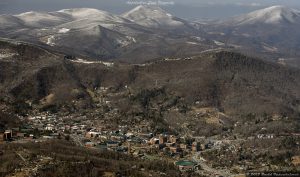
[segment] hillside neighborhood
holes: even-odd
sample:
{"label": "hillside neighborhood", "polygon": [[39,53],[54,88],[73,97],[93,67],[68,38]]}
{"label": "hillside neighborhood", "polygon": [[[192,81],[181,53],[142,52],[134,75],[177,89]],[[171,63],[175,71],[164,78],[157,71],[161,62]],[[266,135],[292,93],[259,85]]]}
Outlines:
{"label": "hillside neighborhood", "polygon": [[[102,121],[96,125],[85,116],[61,116],[48,112],[45,112],[34,115],[20,118],[26,121],[26,125],[6,130],[0,134],[0,143],[11,143],[42,142],[57,139],[64,139],[68,141],[72,141],[78,146],[101,151],[111,151],[128,154],[138,158],[148,160],[163,159],[167,159],[172,162],[182,171],[193,171],[203,175],[227,176],[232,174],[231,169],[224,166],[224,168],[215,168],[206,160],[207,152],[211,152],[218,150],[226,149],[226,151],[237,152],[242,151],[241,143],[251,140],[271,140],[275,138],[275,135],[259,134],[255,137],[249,137],[245,139],[239,139],[231,138],[221,139],[217,137],[188,137],[166,133],[155,134],[157,133],[148,130],[149,125],[145,122],[135,127],[130,127],[126,125],[122,126],[120,125],[116,128],[111,128],[111,125]],[[235,166],[241,174],[247,170],[256,167],[249,160],[246,165]],[[299,155],[292,158],[294,165],[299,165]],[[293,137],[299,137],[299,134],[294,134]],[[292,135],[280,135],[283,137]]]}

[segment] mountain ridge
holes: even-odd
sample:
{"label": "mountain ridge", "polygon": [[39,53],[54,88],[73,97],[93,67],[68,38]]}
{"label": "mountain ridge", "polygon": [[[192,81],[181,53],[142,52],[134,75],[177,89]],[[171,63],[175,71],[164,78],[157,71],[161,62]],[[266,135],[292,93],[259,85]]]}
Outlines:
{"label": "mountain ridge", "polygon": [[[139,63],[159,57],[172,57],[179,54],[181,56],[211,48],[212,42],[208,42],[202,35],[202,33],[195,29],[187,22],[169,14],[161,8],[146,6],[139,6],[129,12],[137,12],[136,15],[144,11],[147,12],[140,23],[131,20],[118,15],[92,8],[86,8],[64,9],[59,11],[46,13],[44,12],[29,12],[10,17],[20,20],[20,24],[16,22],[11,24],[7,23],[7,27],[11,27],[8,34],[5,25],[0,26],[0,33],[6,38],[10,38],[33,42],[55,48],[62,51],[67,51],[70,55],[87,56],[96,60],[122,60],[128,62],[136,62],[139,57]],[[139,51],[143,51],[145,54],[143,58],[136,55]],[[153,18],[148,18],[153,12],[158,14]],[[5,24],[9,19],[3,17],[2,23]],[[144,20],[150,22],[150,26],[143,24]],[[102,31],[98,32],[94,31],[101,26]],[[182,52],[178,52],[178,48],[183,48]],[[193,49],[193,51],[187,51],[188,48]],[[85,45],[77,45],[81,43]]]}
{"label": "mountain ridge", "polygon": [[251,24],[256,23],[275,24],[286,22],[292,23],[299,22],[300,15],[300,11],[294,10],[296,9],[289,8],[285,6],[272,6],[267,8],[258,10],[255,11],[232,19],[233,23],[239,25]]}
{"label": "mountain ridge", "polygon": [[298,29],[300,28],[300,11],[295,9],[283,6],[273,6],[266,8],[228,19],[211,23],[212,24],[202,25],[208,35],[209,39],[223,42],[227,46],[233,47],[236,50],[249,55],[249,54],[275,62],[296,67],[300,67],[300,60],[298,59],[300,55],[299,48],[299,44],[300,34]]}
{"label": "mountain ridge", "polygon": [[[29,100],[37,105],[41,104],[40,100],[47,98],[50,95],[54,96],[54,101],[49,103],[56,105],[64,105],[66,101],[75,100],[80,108],[93,104],[87,90],[92,90],[99,85],[110,88],[121,89],[126,85],[132,89],[133,93],[137,92],[141,89],[146,89],[151,90],[155,88],[155,82],[169,94],[174,94],[184,100],[186,104],[192,105],[196,102],[207,108],[212,106],[231,114],[243,114],[254,113],[261,114],[265,112],[269,114],[274,113],[280,113],[293,114],[300,111],[299,103],[300,97],[299,87],[300,79],[300,70],[286,67],[273,63],[269,63],[259,59],[248,57],[238,53],[226,51],[212,52],[196,56],[188,60],[158,60],[146,65],[140,65],[120,64],[107,66],[101,63],[95,63],[87,64],[68,60],[64,60],[63,56],[33,45],[13,43],[4,41],[0,42],[0,50],[18,54],[13,57],[9,55],[5,56],[0,61],[1,75],[1,98],[9,96],[12,103],[17,100],[25,102]],[[29,64],[33,62],[36,64]]]}
{"label": "mountain ridge", "polygon": [[182,19],[176,18],[172,15],[161,8],[156,6],[147,6],[141,5],[136,7],[128,12],[122,14],[122,17],[126,18],[130,20],[143,26],[158,28],[161,27],[173,28],[183,26],[185,22]]}
{"label": "mountain ridge", "polygon": [[[256,54],[260,57],[277,62],[290,65],[300,66],[300,61],[295,57],[300,56],[298,41],[300,34],[298,29],[300,26],[300,13],[296,10],[282,6],[274,6],[259,10],[224,21],[215,23],[196,25],[188,21],[179,18],[156,6],[138,6],[121,15],[117,15],[96,9],[90,8],[83,8],[65,9],[54,12],[30,12],[12,16],[4,15],[0,16],[0,33],[1,37],[23,40],[45,45],[49,47],[54,47],[58,50],[67,51],[70,55],[85,56],[95,60],[121,60],[127,62],[135,62],[140,63],[157,58],[164,57],[174,58],[192,55],[207,50],[218,48],[232,48],[237,51],[244,52],[248,54]],[[94,29],[98,28],[99,26],[103,29],[101,33],[95,33]],[[142,50],[144,57],[137,56]],[[79,47],[78,43],[85,44]]]}

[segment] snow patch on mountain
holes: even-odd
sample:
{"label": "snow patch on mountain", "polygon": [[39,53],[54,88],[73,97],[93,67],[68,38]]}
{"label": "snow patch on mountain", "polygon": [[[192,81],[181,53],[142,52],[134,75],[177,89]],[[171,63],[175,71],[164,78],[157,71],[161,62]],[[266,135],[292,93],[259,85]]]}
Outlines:
{"label": "snow patch on mountain", "polygon": [[191,42],[189,41],[185,43],[193,45],[197,45],[199,44],[195,42]]}
{"label": "snow patch on mountain", "polygon": [[118,22],[120,23],[125,21],[126,20],[116,15],[103,11],[97,9],[89,8],[75,8],[73,9],[64,9],[57,12],[60,13],[67,15],[70,15],[72,18],[77,19],[89,19],[89,20],[93,19],[99,21],[109,21]]}
{"label": "snow patch on mountain", "polygon": [[270,52],[278,52],[278,48],[275,47],[263,42],[262,45],[263,49]]}
{"label": "snow patch on mountain", "polygon": [[225,43],[215,40],[213,40],[216,45],[221,46],[225,46]]}
{"label": "snow patch on mountain", "polygon": [[112,62],[96,61],[90,61],[83,59],[79,59],[75,60],[70,60],[75,63],[88,64],[102,64],[108,67],[113,67],[114,65],[114,63]]}
{"label": "snow patch on mountain", "polygon": [[153,6],[144,6],[140,5],[142,6],[138,6],[132,10],[122,15],[125,18],[131,20],[131,21],[143,26],[149,27],[153,27],[157,28],[162,27],[176,27],[183,26],[184,24],[181,20],[174,17],[159,7]]}
{"label": "snow patch on mountain", "polygon": [[18,54],[16,53],[12,53],[0,52],[0,59],[3,59],[15,56],[16,55]]}
{"label": "snow patch on mountain", "polygon": [[70,31],[70,29],[66,28],[62,28],[60,29],[59,29],[58,33],[66,33]]}
{"label": "snow patch on mountain", "polygon": [[245,15],[243,15],[234,19],[234,23],[236,23],[240,25],[249,24],[261,23],[272,24],[277,24],[285,21],[291,23],[295,23],[300,17],[300,11],[286,7],[282,6],[273,6],[267,8],[255,11]]}
{"label": "snow patch on mountain", "polygon": [[191,36],[191,38],[200,42],[206,41],[205,40],[205,39],[199,36]]}
{"label": "snow patch on mountain", "polygon": [[63,16],[59,16],[58,14],[42,12],[37,12],[32,11],[23,13],[14,16],[16,17],[23,21],[25,25],[30,26],[37,27],[41,27],[58,25],[62,23],[67,22],[68,19]]}
{"label": "snow patch on mountain", "polygon": [[136,43],[136,39],[135,38],[130,36],[126,36],[126,39],[116,39],[116,42],[122,46],[120,47],[125,47],[133,43]]}
{"label": "snow patch on mountain", "polygon": [[51,36],[47,39],[47,43],[46,44],[51,46],[55,46],[55,36],[51,35],[53,36]]}

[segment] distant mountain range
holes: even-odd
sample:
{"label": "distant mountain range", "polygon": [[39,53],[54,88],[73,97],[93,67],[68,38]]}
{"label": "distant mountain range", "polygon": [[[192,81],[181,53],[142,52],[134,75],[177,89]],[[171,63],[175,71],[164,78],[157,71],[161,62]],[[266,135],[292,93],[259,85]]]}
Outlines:
{"label": "distant mountain range", "polygon": [[[284,23],[288,24],[295,23],[299,23],[300,21],[299,22],[300,11],[282,6],[273,6],[271,7],[255,11],[248,14],[233,18],[231,24],[235,26],[248,25],[259,24],[257,23],[266,24],[284,24]],[[226,22],[229,24],[231,23]]]}
{"label": "distant mountain range", "polygon": [[0,37],[21,40],[33,43],[50,48],[54,50],[73,55],[86,57],[91,59],[102,60],[117,60],[135,63],[140,63],[162,57],[181,58],[192,56],[207,50],[213,50],[221,48],[225,48],[277,62],[284,65],[300,66],[299,56],[300,32],[299,33],[300,21],[300,11],[282,6],[274,6],[247,14],[239,16],[226,20],[202,23],[192,22],[177,17],[156,6],[137,6],[137,7],[121,15],[117,15],[95,9],[86,8],[70,9],[66,9],[55,12],[28,12],[16,15],[0,15]]}
{"label": "distant mountain range", "polygon": [[[139,6],[129,12],[121,16],[98,10],[85,8],[75,9],[66,9],[55,12],[44,13],[38,12],[29,12],[17,15],[4,15],[0,16],[0,35],[3,37],[28,41],[42,45],[50,46],[53,49],[74,55],[85,56],[100,60],[112,59],[122,60],[132,62],[141,62],[164,56],[183,56],[191,54],[190,49],[194,51],[199,51],[211,48],[211,44],[202,37],[202,33],[187,22],[181,19],[174,17],[159,7],[143,6]],[[142,52],[143,58],[138,54]]]}
{"label": "distant mountain range", "polygon": [[300,45],[300,34],[299,30],[300,24],[300,11],[282,6],[273,6],[265,9],[255,11],[251,13],[235,17],[224,21],[220,21],[202,26],[210,36],[210,39],[219,40],[227,45],[238,49],[253,55],[255,53],[260,56],[274,60],[283,64],[300,65],[298,57],[300,56],[299,49]]}

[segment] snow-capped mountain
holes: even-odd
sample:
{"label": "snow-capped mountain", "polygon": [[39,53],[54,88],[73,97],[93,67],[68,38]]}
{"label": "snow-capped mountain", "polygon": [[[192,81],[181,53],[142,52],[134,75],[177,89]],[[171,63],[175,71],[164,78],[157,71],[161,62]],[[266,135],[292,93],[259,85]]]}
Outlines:
{"label": "snow-capped mountain", "polygon": [[99,25],[108,29],[112,30],[129,35],[133,34],[138,32],[132,27],[135,26],[137,28],[142,28],[141,26],[137,27],[137,24],[133,23],[127,19],[117,15],[95,9],[82,8],[80,9],[67,9],[59,11],[57,12],[67,15],[72,16],[73,20],[67,23],[64,23],[55,27],[60,29],[64,28],[78,30],[84,30],[85,28],[89,28],[94,27]]}
{"label": "snow-capped mountain", "polygon": [[64,23],[65,23],[71,20],[71,18],[68,18],[68,17],[61,14],[53,13],[40,12],[36,12],[30,11],[32,12],[28,12],[13,16],[21,20],[25,26],[31,27],[40,28],[58,25]]}
{"label": "snow-capped mountain", "polygon": [[140,5],[128,12],[123,14],[122,16],[127,19],[131,20],[131,21],[140,25],[143,26],[154,28],[174,28],[183,27],[187,22],[172,15],[159,7],[155,6],[146,6]]}
{"label": "snow-capped mountain", "polygon": [[89,20],[94,19],[100,21],[110,21],[117,22],[121,23],[126,21],[126,20],[117,15],[109,13],[110,12],[102,11],[97,9],[89,8],[76,8],[74,9],[64,9],[57,12],[57,13],[71,16],[73,19],[74,20],[81,20],[85,19]]}
{"label": "snow-capped mountain", "polygon": [[107,12],[95,9],[89,8],[77,8],[75,9],[65,9],[55,12],[36,12],[32,11],[16,15],[0,15],[0,23],[1,25],[0,30],[4,26],[16,26],[16,24],[23,25],[22,29],[27,27],[34,28],[42,28],[61,25],[77,21],[81,21],[78,23],[82,23],[84,20],[89,22],[94,21],[106,23],[124,23],[129,21],[117,15],[112,14]]}
{"label": "snow-capped mountain", "polygon": [[267,24],[277,24],[289,22],[287,23],[295,23],[300,22],[300,11],[286,7],[282,6],[272,6],[267,8],[255,11],[248,14],[237,17],[232,19],[231,23],[225,22],[229,24],[240,25],[248,25],[260,23]]}
{"label": "snow-capped mountain", "polygon": [[[0,37],[11,38],[41,44],[53,49],[77,55],[82,55],[100,59],[111,59],[120,58],[126,60],[139,60],[143,61],[164,56],[184,55],[186,53],[192,53],[201,51],[210,48],[212,43],[209,43],[201,34],[200,30],[195,29],[190,23],[174,16],[159,7],[149,6],[139,6],[122,15],[117,15],[96,9],[88,8],[65,9],[54,12],[28,12],[16,15],[0,15]],[[138,54],[143,52],[144,56],[141,58]]]}
{"label": "snow-capped mountain", "polygon": [[[300,56],[300,47],[299,43],[300,39],[300,11],[282,6],[274,6],[263,9],[222,21],[209,21],[205,23],[190,22],[176,17],[159,7],[155,6],[138,6],[133,9],[121,15],[114,14],[96,9],[86,8],[65,9],[54,12],[28,12],[16,15],[0,15],[0,37],[15,39],[37,43],[56,50],[65,52],[76,55],[83,55],[98,59],[120,59],[129,60],[137,62],[162,57],[184,56],[198,53],[204,50],[215,48],[225,48],[229,47],[240,51],[261,54],[269,58],[279,58]],[[142,53],[143,57],[138,56]]]}
{"label": "snow-capped mountain", "polygon": [[281,59],[285,57],[290,58],[294,58],[300,56],[300,48],[299,44],[300,38],[300,11],[292,8],[281,6],[274,6],[270,7],[232,18],[227,20],[216,22],[213,24],[202,25],[205,29],[212,40],[217,40],[227,44],[227,46],[232,46],[238,48],[238,50],[242,51],[272,59],[277,60]]}

